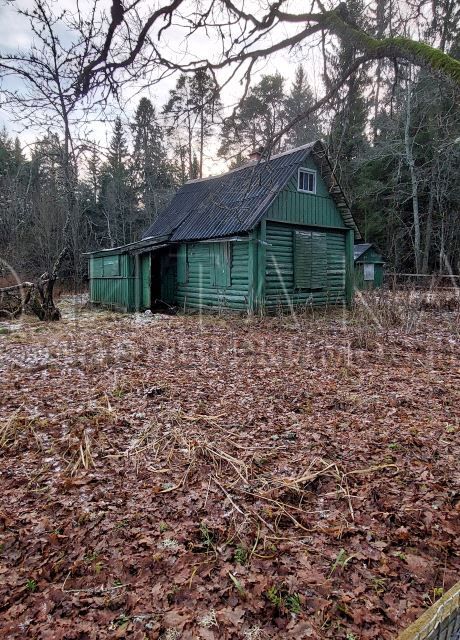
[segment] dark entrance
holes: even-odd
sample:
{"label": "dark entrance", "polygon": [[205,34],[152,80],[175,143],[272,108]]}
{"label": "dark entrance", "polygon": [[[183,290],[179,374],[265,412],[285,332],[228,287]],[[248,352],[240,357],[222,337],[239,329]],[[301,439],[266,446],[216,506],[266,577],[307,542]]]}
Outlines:
{"label": "dark entrance", "polygon": [[174,306],[175,300],[176,264],[176,251],[175,247],[165,247],[151,253],[151,285],[150,289],[151,293],[151,308],[164,309],[170,309]]}

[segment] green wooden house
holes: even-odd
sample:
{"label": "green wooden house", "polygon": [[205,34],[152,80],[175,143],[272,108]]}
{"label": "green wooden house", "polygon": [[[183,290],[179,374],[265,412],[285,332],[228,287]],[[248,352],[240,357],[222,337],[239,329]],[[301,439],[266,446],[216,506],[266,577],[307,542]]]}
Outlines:
{"label": "green wooden house", "polygon": [[379,288],[383,285],[384,265],[384,261],[382,255],[374,244],[370,243],[355,244],[354,249],[355,279],[355,289],[364,290]]}
{"label": "green wooden house", "polygon": [[232,309],[251,313],[293,308],[299,305],[346,304],[352,301],[354,272],[353,253],[354,239],[360,236],[340,185],[336,181],[323,144],[315,142],[264,160],[260,158],[220,176],[186,182],[146,231],[140,241],[124,246],[89,254],[90,298],[92,302],[129,310],[143,310],[163,304],[185,309]]}

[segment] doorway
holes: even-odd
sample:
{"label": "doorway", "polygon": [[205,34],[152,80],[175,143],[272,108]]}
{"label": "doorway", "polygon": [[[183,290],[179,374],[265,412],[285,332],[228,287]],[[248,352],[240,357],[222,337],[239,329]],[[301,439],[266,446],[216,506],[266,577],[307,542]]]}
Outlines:
{"label": "doorway", "polygon": [[151,308],[163,309],[164,310],[172,309],[175,303],[176,283],[176,251],[175,247],[165,247],[151,253],[150,292]]}

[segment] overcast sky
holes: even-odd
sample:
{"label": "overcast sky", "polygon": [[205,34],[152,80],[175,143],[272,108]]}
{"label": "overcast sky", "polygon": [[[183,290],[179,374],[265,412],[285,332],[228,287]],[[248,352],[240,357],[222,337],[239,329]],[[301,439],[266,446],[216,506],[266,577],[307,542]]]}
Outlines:
{"label": "overcast sky", "polygon": [[[287,52],[275,54],[269,59],[259,61],[252,76],[255,84],[262,74],[281,73],[286,81],[286,89],[291,84],[297,63],[302,62],[308,75],[314,93],[321,91],[320,68],[320,51],[312,48]],[[14,53],[29,48],[32,37],[27,19],[17,15],[13,5],[29,8],[33,3],[29,0],[17,0],[13,3],[0,0],[0,46],[3,53]],[[169,57],[174,57],[178,60],[182,59],[185,53],[202,57],[220,49],[218,43],[200,33],[194,40],[184,43],[183,32],[177,28],[172,28],[163,33],[162,44]],[[124,113],[119,115],[127,122],[131,119],[141,96],[148,96],[159,111],[168,98],[169,90],[175,85],[176,77],[169,77],[150,87],[141,88],[134,83],[123,91]],[[95,110],[91,113],[85,128],[85,134],[106,147],[111,134],[111,120],[118,109],[112,109],[111,112],[101,114]],[[14,122],[14,115],[2,108],[0,112],[0,124],[5,127],[11,135],[19,135],[24,146],[30,144],[40,132],[23,122]],[[205,170],[208,175],[221,171],[224,165],[217,157],[215,143],[208,146],[205,161]],[[228,108],[236,102],[242,90],[241,84],[235,80],[223,92],[223,102]],[[53,4],[60,9],[72,9],[75,5],[75,0],[59,0]],[[110,7],[110,0],[102,0],[101,6]],[[290,0],[296,5],[302,6],[302,0]],[[18,85],[9,80],[9,87]],[[66,34],[61,32],[61,37],[65,40]],[[260,0],[248,0],[256,3]]]}

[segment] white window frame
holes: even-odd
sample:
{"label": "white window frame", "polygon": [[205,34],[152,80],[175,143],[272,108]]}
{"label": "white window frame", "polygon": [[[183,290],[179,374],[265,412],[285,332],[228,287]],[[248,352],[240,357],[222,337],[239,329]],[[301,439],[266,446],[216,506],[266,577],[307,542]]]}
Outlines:
{"label": "white window frame", "polygon": [[[298,168],[297,190],[302,193],[316,194],[317,182],[317,174],[316,170],[313,170],[305,168]],[[313,190],[311,190],[301,189],[299,185],[300,185],[300,177],[301,173],[305,174],[306,173],[313,175],[314,182],[314,186]]]}

